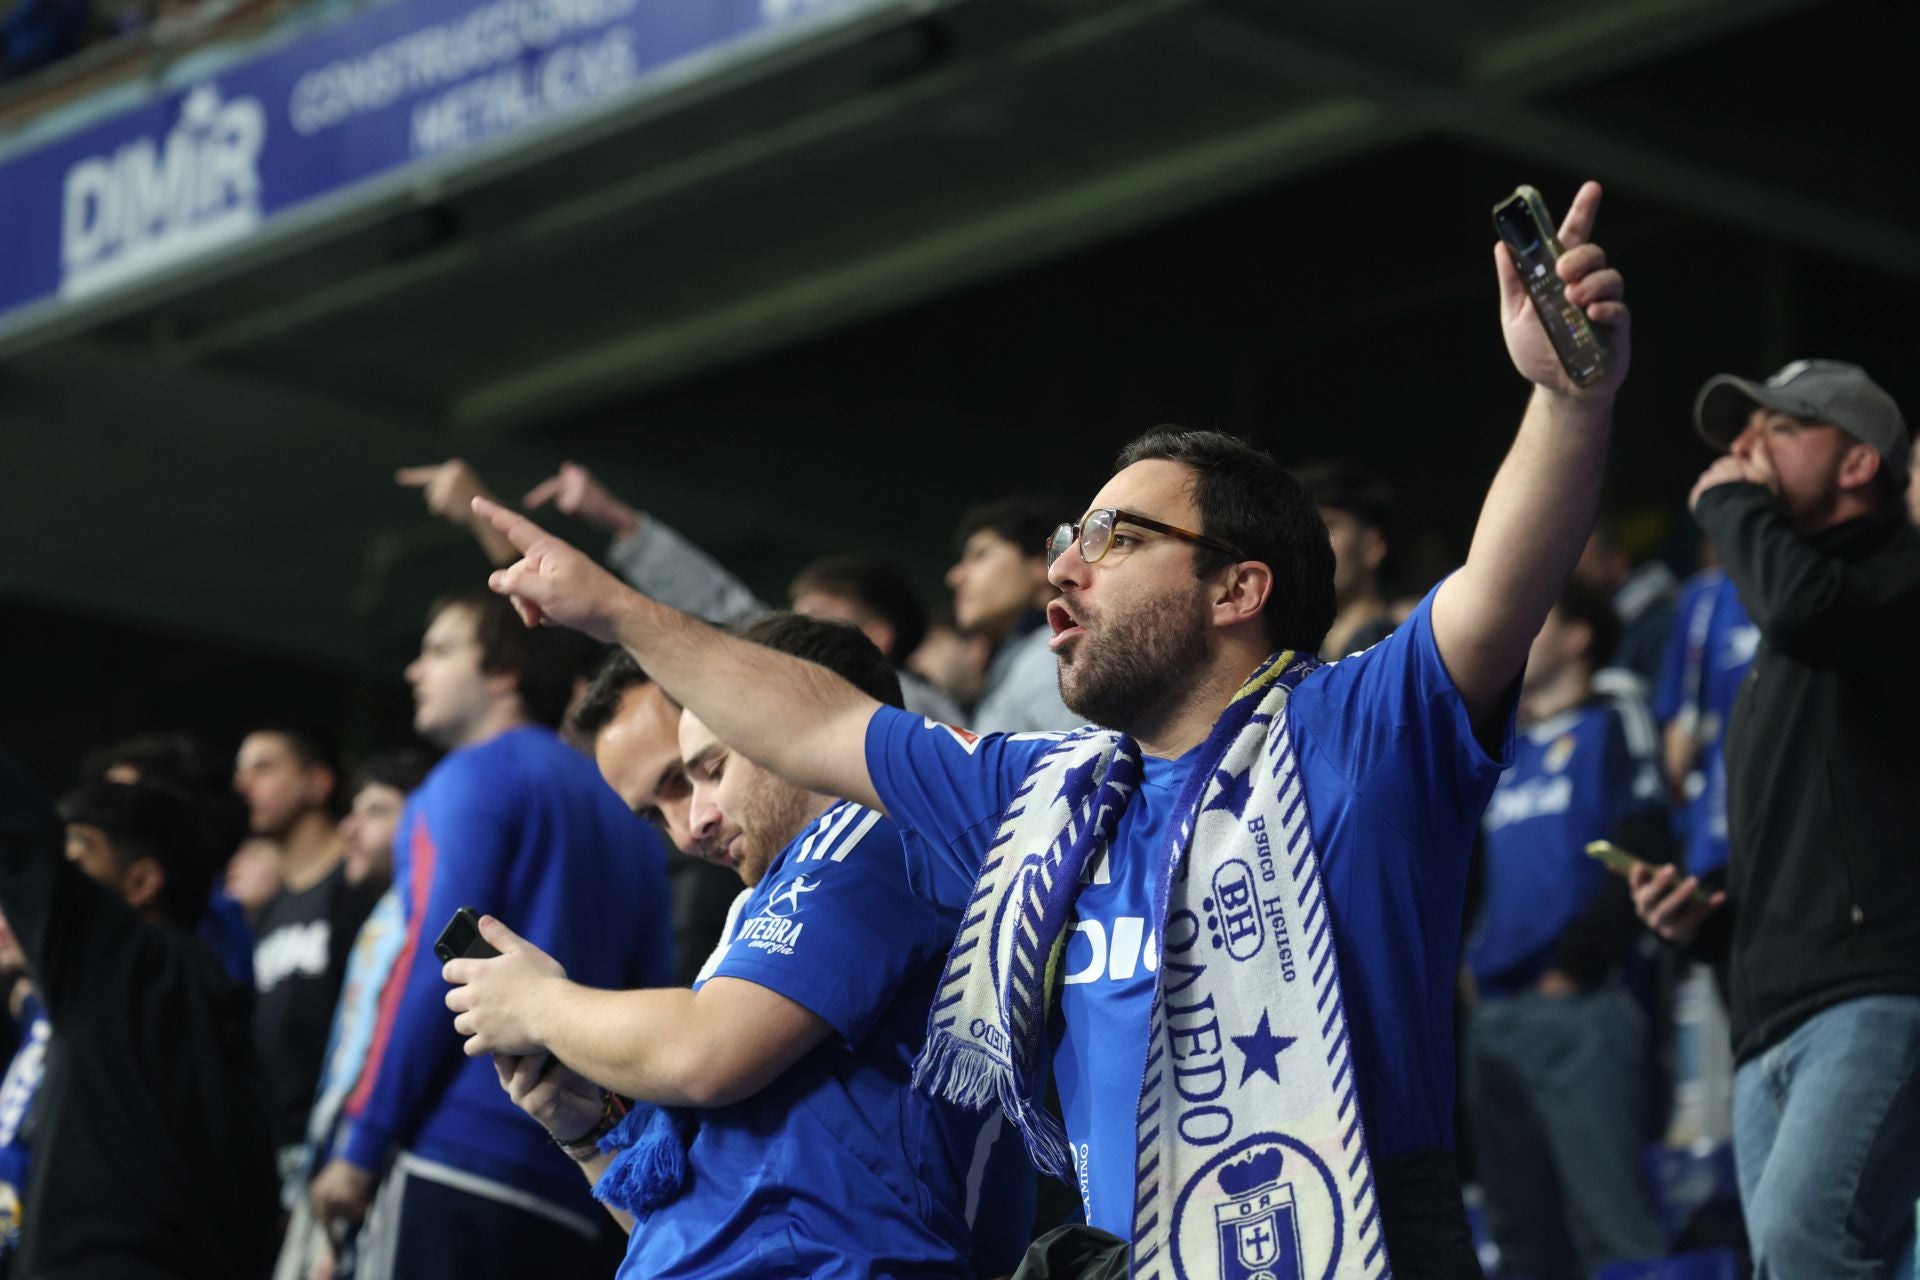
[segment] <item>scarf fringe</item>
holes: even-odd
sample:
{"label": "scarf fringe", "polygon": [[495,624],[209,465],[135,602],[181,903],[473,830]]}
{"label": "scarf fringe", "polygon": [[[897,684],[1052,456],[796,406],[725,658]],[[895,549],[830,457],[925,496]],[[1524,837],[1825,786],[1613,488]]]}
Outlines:
{"label": "scarf fringe", "polygon": [[600,1150],[615,1156],[593,1187],[594,1198],[602,1203],[640,1216],[675,1200],[684,1187],[687,1173],[686,1152],[679,1128],[668,1108],[637,1103],[613,1130],[600,1139]]}

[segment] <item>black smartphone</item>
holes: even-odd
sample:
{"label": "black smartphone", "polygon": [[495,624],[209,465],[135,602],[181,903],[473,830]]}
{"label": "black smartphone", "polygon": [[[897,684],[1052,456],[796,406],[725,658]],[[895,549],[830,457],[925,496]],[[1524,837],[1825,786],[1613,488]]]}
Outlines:
{"label": "black smartphone", "polygon": [[435,953],[444,963],[459,958],[485,959],[500,955],[498,951],[480,935],[478,914],[472,907],[461,907],[454,914],[434,944]]}
{"label": "black smartphone", "polygon": [[1562,249],[1553,232],[1553,224],[1538,190],[1523,184],[1492,209],[1497,233],[1509,248],[1538,317],[1570,378],[1579,386],[1588,386],[1606,374],[1609,354],[1605,341],[1580,308],[1567,299],[1564,283],[1554,270]]}

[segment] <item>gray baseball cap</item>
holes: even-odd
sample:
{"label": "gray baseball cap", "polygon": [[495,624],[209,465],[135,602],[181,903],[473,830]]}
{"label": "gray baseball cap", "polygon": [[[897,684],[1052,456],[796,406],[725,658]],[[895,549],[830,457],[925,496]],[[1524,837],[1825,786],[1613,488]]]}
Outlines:
{"label": "gray baseball cap", "polygon": [[1888,469],[1903,478],[1908,472],[1911,443],[1908,430],[1895,400],[1858,365],[1826,359],[1800,359],[1787,364],[1760,383],[1725,374],[1713,377],[1702,387],[1695,404],[1696,429],[1707,442],[1724,452],[1744,429],[1750,413],[1757,405],[1813,422],[1831,424],[1877,449]]}

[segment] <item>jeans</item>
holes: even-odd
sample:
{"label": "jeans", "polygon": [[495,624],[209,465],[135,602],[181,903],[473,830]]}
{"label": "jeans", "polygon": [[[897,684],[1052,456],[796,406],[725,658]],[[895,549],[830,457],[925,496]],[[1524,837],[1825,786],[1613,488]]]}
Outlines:
{"label": "jeans", "polygon": [[1469,1023],[1468,1101],[1489,1228],[1501,1251],[1501,1273],[1554,1280],[1590,1273],[1608,1262],[1659,1257],[1666,1245],[1641,1173],[1640,1155],[1647,1125],[1648,1035],[1645,1015],[1616,982],[1589,994],[1556,998],[1530,993],[1486,1001],[1474,1010]]}
{"label": "jeans", "polygon": [[1889,1275],[1902,1250],[1912,1248],[1916,1201],[1920,1188],[1920,996],[1870,996],[1847,1001],[1816,1014],[1776,1045],[1738,1067],[1734,1096],[1735,1156],[1757,1280],[1865,1280]]}

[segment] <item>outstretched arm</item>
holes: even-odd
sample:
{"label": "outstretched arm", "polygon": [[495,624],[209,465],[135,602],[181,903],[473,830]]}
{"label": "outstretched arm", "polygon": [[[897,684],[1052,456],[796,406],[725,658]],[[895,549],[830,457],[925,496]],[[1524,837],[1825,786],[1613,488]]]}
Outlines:
{"label": "outstretched arm", "polygon": [[1608,371],[1593,387],[1575,387],[1560,365],[1505,244],[1495,245],[1503,329],[1510,357],[1535,388],[1514,442],[1484,501],[1465,566],[1443,584],[1432,606],[1433,629],[1440,654],[1482,735],[1489,731],[1539,629],[1560,593],[1592,527],[1609,443],[1614,396],[1626,372],[1629,355],[1629,320],[1622,278],[1590,238],[1602,195],[1598,183],[1588,182],[1579,191],[1558,235],[1564,251],[1556,266],[1570,300],[1582,308],[1613,348]]}
{"label": "outstretched arm", "polygon": [[523,558],[489,577],[490,588],[511,598],[528,624],[561,625],[626,648],[667,693],[701,719],[724,743],[804,789],[881,808],[864,758],[866,727],[879,703],[822,667],[731,636],[630,589],[580,551],[486,498],[475,498],[474,511],[513,544]]}

